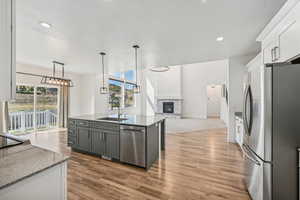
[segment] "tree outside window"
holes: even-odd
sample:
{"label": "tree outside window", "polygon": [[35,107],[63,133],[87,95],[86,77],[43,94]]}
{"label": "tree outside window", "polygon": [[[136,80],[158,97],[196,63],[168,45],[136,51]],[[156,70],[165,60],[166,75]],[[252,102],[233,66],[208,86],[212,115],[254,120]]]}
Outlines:
{"label": "tree outside window", "polygon": [[135,78],[135,71],[133,70],[129,70],[125,72],[119,72],[112,74],[114,75],[109,78],[109,103],[111,108],[113,109],[117,107],[122,107],[120,108],[136,106],[135,105],[135,96],[133,90],[135,83],[134,84]]}

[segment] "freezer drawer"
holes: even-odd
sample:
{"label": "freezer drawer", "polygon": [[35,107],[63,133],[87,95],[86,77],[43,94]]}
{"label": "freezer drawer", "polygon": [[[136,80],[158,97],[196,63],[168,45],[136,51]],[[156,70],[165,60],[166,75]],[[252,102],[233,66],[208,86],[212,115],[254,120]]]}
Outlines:
{"label": "freezer drawer", "polygon": [[242,148],[245,160],[246,178],[246,185],[249,193],[252,199],[253,200],[272,200],[271,194],[272,186],[271,176],[272,174],[272,167],[270,163],[266,163],[261,160],[253,153],[251,151],[247,146],[248,145],[243,145]]}

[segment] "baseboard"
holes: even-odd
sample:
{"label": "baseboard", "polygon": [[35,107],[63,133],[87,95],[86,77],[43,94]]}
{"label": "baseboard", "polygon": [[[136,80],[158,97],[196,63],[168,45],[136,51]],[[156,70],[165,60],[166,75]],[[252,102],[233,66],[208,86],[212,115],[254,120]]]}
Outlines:
{"label": "baseboard", "polygon": [[187,119],[202,119],[203,120],[208,118],[205,116],[200,116],[186,115],[182,115],[183,120],[184,118]]}

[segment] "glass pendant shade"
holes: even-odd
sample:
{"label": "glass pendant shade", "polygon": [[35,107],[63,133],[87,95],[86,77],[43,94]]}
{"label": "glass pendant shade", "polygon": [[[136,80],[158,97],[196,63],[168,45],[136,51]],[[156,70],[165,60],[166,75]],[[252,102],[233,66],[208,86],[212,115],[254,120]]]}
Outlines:
{"label": "glass pendant shade", "polygon": [[108,89],[109,88],[105,87],[105,77],[104,72],[105,74],[104,67],[104,56],[107,55],[103,52],[100,53],[102,60],[102,72],[103,74],[102,87],[100,87],[100,94],[106,94],[108,93]]}
{"label": "glass pendant shade", "polygon": [[141,48],[137,45],[134,45],[133,47],[135,51],[135,66],[136,72],[135,70],[136,78],[136,83],[133,89],[133,90],[135,94],[139,94],[141,91],[141,89],[139,85],[138,84],[138,59],[137,61],[138,57],[138,49]]}
{"label": "glass pendant shade", "polygon": [[100,87],[100,94],[107,94],[108,92],[108,88],[106,87]]}

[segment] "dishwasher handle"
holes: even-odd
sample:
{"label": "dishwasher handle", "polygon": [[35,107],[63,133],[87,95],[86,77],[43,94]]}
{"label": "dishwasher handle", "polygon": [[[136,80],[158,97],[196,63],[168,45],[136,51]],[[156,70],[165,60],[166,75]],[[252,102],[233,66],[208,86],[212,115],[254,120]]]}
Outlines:
{"label": "dishwasher handle", "polygon": [[144,133],[145,131],[146,130],[136,129],[121,129],[122,131],[131,132],[139,132]]}
{"label": "dishwasher handle", "polygon": [[143,127],[127,126],[121,126],[120,129],[120,131],[129,132],[136,132],[145,133],[145,128]]}

